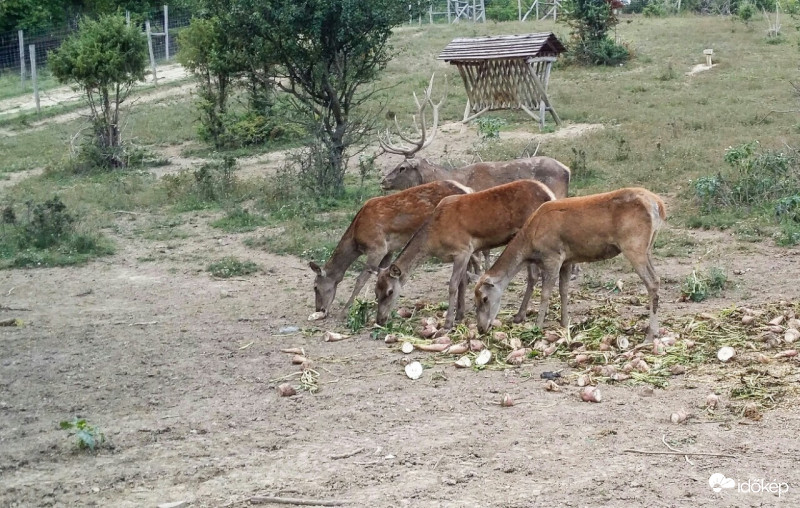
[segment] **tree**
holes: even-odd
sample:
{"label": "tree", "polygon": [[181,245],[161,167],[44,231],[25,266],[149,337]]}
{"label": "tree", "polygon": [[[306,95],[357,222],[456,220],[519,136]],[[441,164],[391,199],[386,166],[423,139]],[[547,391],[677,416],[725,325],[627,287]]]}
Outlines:
{"label": "tree", "polygon": [[611,0],[567,0],[562,3],[562,18],[572,29],[572,38],[569,49],[573,57],[580,63],[614,65],[626,61],[630,55],[629,51],[623,46],[618,45],[609,37],[608,32],[616,25],[618,21],[612,10]]}
{"label": "tree", "polygon": [[94,143],[104,158],[106,167],[118,167],[124,165],[124,160],[120,157],[117,149],[121,146],[120,127],[120,106],[128,96],[133,84],[144,79],[147,60],[145,39],[136,27],[127,27],[123,16],[105,15],[96,20],[86,18],[82,21],[79,31],[67,38],[62,45],[49,56],[48,63],[53,74],[60,83],[75,83],[85,94],[89,104],[94,131]]}
{"label": "tree", "polygon": [[180,49],[178,56],[179,61],[198,78],[198,89],[201,130],[200,131],[201,138],[212,141],[217,149],[224,145],[225,124],[224,120],[230,91],[234,79],[241,73],[242,67],[241,59],[235,57],[235,49],[227,42],[226,33],[221,27],[219,18],[214,16],[207,18],[194,18],[189,27],[181,31],[178,38]]}
{"label": "tree", "polygon": [[252,58],[251,67],[262,61],[267,69],[277,62],[276,86],[293,95],[296,104],[309,120],[308,131],[314,133],[324,152],[316,154],[312,182],[315,191],[324,195],[337,195],[343,192],[343,181],[348,147],[360,141],[369,122],[357,114],[357,109],[372,93],[364,90],[391,59],[388,42],[392,28],[408,20],[408,4],[390,0],[231,0],[231,9],[225,20],[225,31],[231,35],[235,45]]}

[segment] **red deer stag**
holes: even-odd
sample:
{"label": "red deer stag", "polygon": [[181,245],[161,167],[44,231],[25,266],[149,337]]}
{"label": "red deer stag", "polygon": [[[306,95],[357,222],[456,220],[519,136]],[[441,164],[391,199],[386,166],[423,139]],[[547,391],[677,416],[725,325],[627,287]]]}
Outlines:
{"label": "red deer stag", "polygon": [[659,281],[652,264],[652,250],[657,232],[666,218],[664,203],[658,196],[642,188],[625,188],[616,191],[583,197],[570,198],[543,204],[530,218],[489,270],[480,278],[475,288],[475,299],[478,328],[481,333],[488,331],[499,310],[501,297],[513,275],[526,265],[533,263],[539,267],[542,278],[542,292],[537,324],[541,328],[544,322],[549,300],[555,281],[558,276],[561,301],[561,324],[566,327],[568,323],[568,286],[570,267],[573,263],[594,262],[612,258],[621,253],[629,260],[644,283],[650,296],[650,318],[646,341],[650,343],[658,329],[657,313]]}
{"label": "red deer stag", "polygon": [[[540,182],[533,180],[521,180],[471,194],[452,196],[443,199],[436,208],[428,221],[415,233],[389,268],[379,270],[375,291],[378,303],[376,322],[381,325],[385,324],[402,288],[414,267],[427,257],[433,256],[445,261],[453,261],[453,269],[449,284],[449,307],[444,328],[452,328],[455,321],[463,319],[467,280],[466,270],[473,252],[505,245],[523,225],[534,210],[544,203],[555,199],[552,191]],[[527,302],[537,278],[534,267],[528,274],[526,298],[515,319],[520,321],[524,318],[527,307]]]}

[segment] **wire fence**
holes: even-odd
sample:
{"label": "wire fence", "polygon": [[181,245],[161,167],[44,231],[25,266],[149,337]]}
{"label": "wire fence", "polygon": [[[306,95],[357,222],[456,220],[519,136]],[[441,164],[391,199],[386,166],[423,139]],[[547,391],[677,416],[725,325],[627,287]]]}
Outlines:
{"label": "wire fence", "polygon": [[[66,38],[78,29],[78,20],[74,20],[62,27],[46,30],[22,30],[0,34],[0,98],[31,90],[33,70],[31,63],[35,62],[39,90],[46,89],[57,85],[47,70],[47,58],[49,53],[60,46]],[[144,14],[134,13],[125,13],[129,23],[141,28],[144,37],[146,21],[150,22],[153,56],[158,64],[174,59],[178,51],[178,32],[190,23],[192,12],[187,9],[173,9],[165,7]],[[15,90],[13,84],[14,80],[19,87]]]}

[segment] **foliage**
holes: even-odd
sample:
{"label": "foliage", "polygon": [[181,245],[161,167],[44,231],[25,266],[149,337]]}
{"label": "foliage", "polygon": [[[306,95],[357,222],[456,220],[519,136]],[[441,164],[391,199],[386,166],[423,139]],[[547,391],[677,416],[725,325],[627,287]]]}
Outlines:
{"label": "foliage", "polygon": [[224,217],[209,224],[213,227],[218,228],[230,233],[238,233],[252,231],[261,226],[265,225],[267,222],[266,218],[261,215],[252,213],[247,210],[237,206]]}
{"label": "foliage", "polygon": [[102,445],[105,441],[105,437],[98,427],[91,424],[85,419],[76,417],[71,421],[60,421],[59,426],[62,430],[73,431],[77,439],[77,447],[82,450],[87,449],[94,451],[96,447]]}
{"label": "foliage", "polygon": [[343,183],[348,147],[358,143],[369,129],[370,122],[356,111],[375,91],[363,91],[366,85],[374,81],[391,59],[388,42],[392,28],[403,23],[408,17],[408,6],[391,0],[354,1],[350,0],[278,0],[271,2],[252,0],[231,0],[230,14],[225,18],[225,27],[238,47],[246,48],[254,67],[256,61],[266,68],[279,63],[276,85],[294,96],[296,106],[303,112],[308,131],[313,134],[314,144],[321,147],[312,154],[311,163],[305,168],[316,172],[314,192],[324,196],[341,195],[344,190]]}
{"label": "foliage", "polygon": [[107,15],[95,20],[85,18],[82,22],[79,31],[67,38],[61,46],[50,55],[48,62],[50,69],[60,83],[75,83],[85,93],[90,109],[94,136],[92,141],[105,155],[104,168],[120,167],[125,164],[117,152],[122,143],[121,136],[120,107],[127,97],[133,84],[144,79],[146,63],[146,42],[136,27],[128,27],[123,16]]}
{"label": "foliage", "polygon": [[55,196],[51,199],[38,203],[26,201],[24,214],[18,214],[12,205],[5,206],[2,213],[2,232],[0,236],[0,259],[3,267],[36,267],[70,265],[84,262],[91,258],[113,253],[113,247],[97,233],[83,233],[77,229],[75,220],[59,197]]}
{"label": "foliage", "polygon": [[239,183],[235,175],[236,163],[232,157],[226,156],[221,159],[211,160],[192,172],[185,172],[175,175],[165,175],[161,181],[169,200],[177,205],[182,211],[205,209],[234,203],[241,198]]}
{"label": "foliage", "polygon": [[645,17],[662,17],[667,15],[666,6],[661,2],[657,0],[655,1],[649,1],[642,11],[642,12]]}
{"label": "foliage", "polygon": [[736,12],[736,17],[747,26],[757,12],[756,7],[752,3],[748,2],[743,2],[738,5]]}
{"label": "foliage", "polygon": [[200,112],[200,121],[199,132],[201,139],[212,142],[217,149],[225,146],[224,137],[226,133],[226,125],[223,119],[227,111],[229,95],[235,79],[241,74],[242,59],[228,39],[229,33],[221,24],[217,16],[209,18],[193,18],[190,26],[180,32],[178,38],[180,49],[177,60],[196,76],[198,83],[198,108]]}
{"label": "foliage", "polygon": [[347,325],[351,332],[356,333],[366,326],[372,311],[376,304],[373,300],[364,300],[360,298],[356,298],[353,303],[348,312]]}
{"label": "foliage", "polygon": [[486,3],[485,11],[487,19],[498,22],[515,21],[519,19],[519,8],[517,0],[492,0]]}
{"label": "foliage", "polygon": [[746,207],[761,206],[769,202],[794,195],[800,183],[800,164],[796,155],[777,151],[758,151],[758,142],[751,142],[726,149],[724,160],[733,170],[724,174],[701,177],[694,182],[695,194],[704,209],[709,210],[722,207]]}
{"label": "foliage", "polygon": [[570,57],[580,64],[603,65],[616,65],[628,60],[631,52],[624,46],[618,44],[609,38],[609,31],[616,25],[618,21],[611,8],[611,4],[603,0],[567,0],[562,3],[563,11],[562,18],[571,28],[571,40],[569,46]]}
{"label": "foliage", "polygon": [[474,120],[478,126],[478,131],[483,139],[495,139],[499,138],[500,128],[508,124],[504,119],[495,117],[480,117]]}
{"label": "foliage", "polygon": [[220,278],[227,278],[248,275],[256,272],[260,269],[257,264],[251,261],[242,261],[234,257],[225,257],[217,261],[213,262],[207,267],[207,271],[211,273],[212,276]]}
{"label": "foliage", "polygon": [[711,267],[704,273],[698,272],[696,269],[691,272],[684,281],[681,288],[683,298],[695,302],[701,302],[709,297],[718,295],[725,286],[727,282],[727,276],[722,268],[716,267]]}

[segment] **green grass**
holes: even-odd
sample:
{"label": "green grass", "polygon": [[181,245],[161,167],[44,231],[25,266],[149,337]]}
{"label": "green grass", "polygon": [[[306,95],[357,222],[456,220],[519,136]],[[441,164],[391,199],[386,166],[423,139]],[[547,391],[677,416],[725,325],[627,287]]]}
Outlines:
{"label": "green grass", "polygon": [[251,261],[242,261],[234,257],[226,257],[211,263],[206,270],[213,276],[220,278],[227,278],[248,275],[257,272],[259,268],[257,264]]}
{"label": "green grass", "polygon": [[258,214],[254,214],[244,209],[238,207],[227,213],[227,215],[210,223],[210,226],[221,229],[226,232],[231,233],[250,232],[268,223],[267,219],[263,216]]}
{"label": "green grass", "polygon": [[[725,149],[758,139],[763,149],[778,149],[787,141],[786,132],[797,132],[797,114],[764,113],[797,109],[797,98],[790,83],[799,77],[796,68],[785,65],[787,51],[796,51],[795,44],[770,44],[759,30],[731,30],[729,18],[688,16],[657,18],[625,16],[616,33],[635,50],[637,58],[621,67],[584,68],[557,63],[550,78],[549,95],[565,124],[598,123],[606,128],[574,138],[549,137],[539,147],[539,154],[554,157],[574,167],[573,194],[588,194],[636,184],[670,196],[670,221],[673,226],[730,228],[743,238],[757,240],[773,237],[787,246],[800,240],[796,227],[789,223],[781,229],[768,212],[753,218],[746,209],[704,214],[694,196],[692,182],[726,170]],[[249,245],[317,260],[329,253],[365,199],[378,193],[374,185],[359,193],[356,182],[350,181],[347,197],[335,203],[315,203],[290,185],[281,186],[276,178],[240,180],[241,189],[225,204],[185,196],[184,182],[158,182],[143,175],[69,177],[54,171],[4,191],[6,201],[22,202],[61,190],[66,204],[102,227],[114,222],[114,210],[159,211],[166,207],[184,211],[212,208],[234,209],[247,201],[251,215],[264,217],[271,231],[248,239]],[[379,110],[381,101],[407,126],[415,109],[411,93],[422,91],[435,71],[434,101],[442,95],[447,76],[447,98],[440,113],[441,123],[461,120],[466,97],[457,69],[435,58],[452,38],[530,32],[530,23],[508,23],[406,26],[397,29],[392,40],[395,56],[376,84],[377,96],[364,107],[377,116],[379,127],[388,125],[386,110]],[[133,106],[125,121],[125,138],[147,147],[192,143],[194,154],[211,156],[213,152],[197,144],[196,121],[198,114],[188,94]],[[56,167],[68,157],[71,138],[81,125],[78,120],[0,139],[0,174],[37,168]],[[473,143],[468,154],[486,160],[514,158],[536,147],[524,141]],[[501,130],[521,130],[539,134],[539,126],[522,112],[498,111],[490,115],[506,123]],[[693,65],[703,62],[702,48],[713,47],[716,68],[690,77],[685,74]],[[661,256],[680,256],[689,241],[678,233],[671,243],[658,243]],[[567,26],[546,21],[537,23],[535,31],[552,31],[567,41]],[[253,226],[232,220],[217,224],[227,231],[242,231]],[[233,156],[255,153],[264,148],[230,151]]]}

